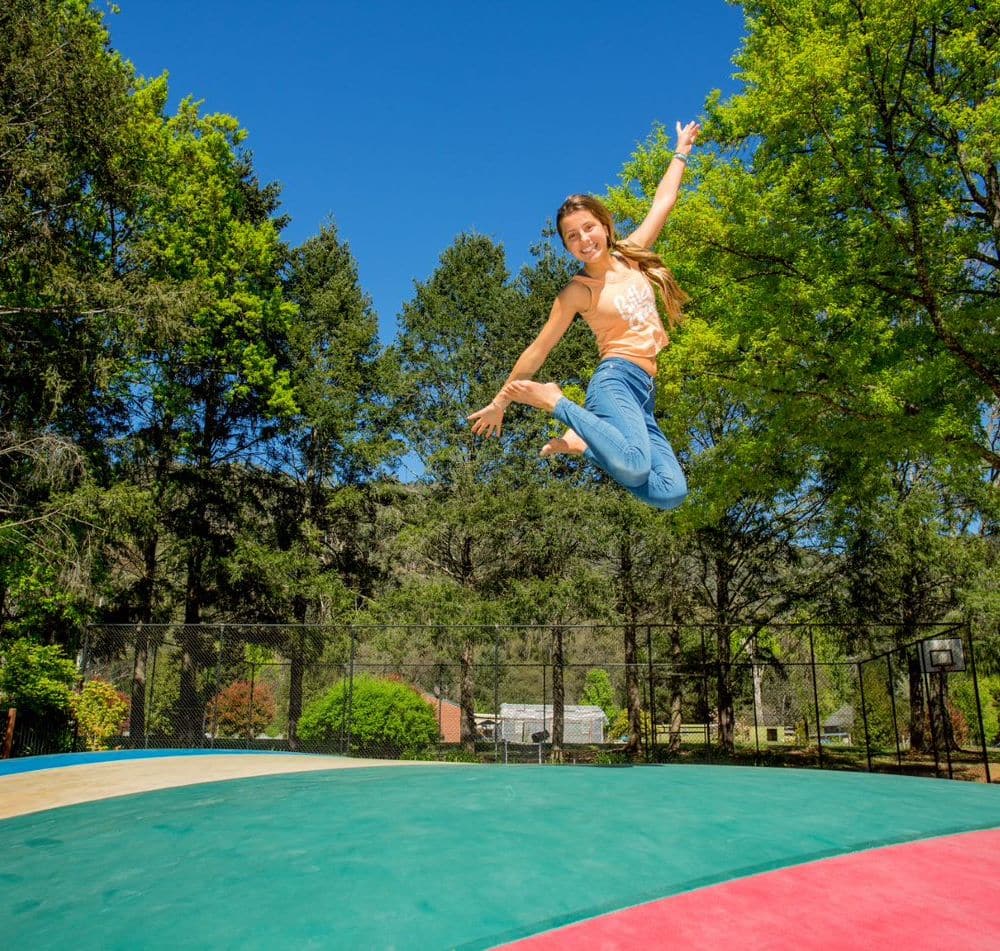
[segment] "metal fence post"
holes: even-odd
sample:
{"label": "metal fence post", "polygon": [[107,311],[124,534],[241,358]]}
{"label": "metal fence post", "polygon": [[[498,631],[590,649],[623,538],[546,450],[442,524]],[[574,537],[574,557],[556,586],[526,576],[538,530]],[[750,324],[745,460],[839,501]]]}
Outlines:
{"label": "metal fence post", "polygon": [[89,627],[85,629],[80,659],[80,676],[81,682],[85,680],[90,658],[90,631]]}
{"label": "metal fence post", "polygon": [[759,765],[760,759],[759,728],[756,681],[757,676],[756,653],[756,648],[754,648],[753,661],[751,668],[751,688],[755,741],[755,764]]}
{"label": "metal fence post", "polygon": [[705,626],[701,624],[700,628],[702,663],[702,687],[705,722],[705,745],[706,757],[710,763],[712,759],[711,744],[711,714],[709,704],[709,674],[705,635]]}
{"label": "metal fence post", "polygon": [[949,779],[953,779],[953,765],[951,753],[951,737],[953,732],[949,713],[947,709],[945,692],[946,680],[946,673],[942,671],[939,674],[939,690],[942,736],[946,757]]}
{"label": "metal fence post", "polygon": [[150,672],[148,680],[148,689],[145,706],[144,735],[144,748],[149,748],[149,736],[155,693],[156,674],[160,645],[156,644],[153,650],[153,655]]}
{"label": "metal fence post", "polygon": [[891,651],[885,654],[886,659],[889,694],[897,758],[897,764],[898,768],[902,769],[902,759],[901,746],[895,697],[895,688],[894,679],[891,661]]}
{"label": "metal fence post", "polygon": [[864,727],[867,764],[868,771],[872,772],[872,759],[870,737],[866,706],[866,701],[864,687],[864,671],[862,662],[859,661],[857,665],[862,715]]}
{"label": "metal fence post", "polygon": [[255,670],[256,666],[255,661],[251,658],[250,665],[250,685],[248,703],[248,719],[246,743],[246,748],[250,749],[252,745],[254,697],[255,679]]}
{"label": "metal fence post", "polygon": [[[214,682],[215,698],[212,707],[212,719],[210,741],[210,748],[214,748],[217,731],[219,706],[218,698],[220,690],[219,687],[221,676],[221,666],[225,648],[225,640],[226,632],[225,625],[220,625],[219,630],[219,643],[217,653]],[[202,737],[202,745],[205,741]]]}
{"label": "metal fence post", "polygon": [[344,717],[345,723],[345,728],[342,732],[342,748],[341,752],[345,754],[349,752],[353,730],[353,684],[355,667],[356,645],[356,631],[353,624],[350,628],[350,651],[348,677],[348,691]]}
{"label": "metal fence post", "polygon": [[650,732],[650,737],[648,755],[651,760],[655,762],[657,749],[657,734],[654,668],[651,629],[651,625],[647,623],[647,642],[649,710]]}
{"label": "metal fence post", "polygon": [[[148,643],[148,634],[144,635],[143,621],[141,620],[137,622],[133,647],[132,671],[129,686],[129,692],[130,704],[128,713],[129,725],[129,746],[134,748],[135,738],[132,734],[131,724],[134,710],[137,700],[136,683],[139,664],[140,646]],[[144,648],[142,663],[143,674],[142,693],[142,710],[143,728],[146,720],[145,703],[146,686],[145,681],[148,656],[148,649]],[[85,636],[89,636],[89,627]]]}
{"label": "metal fence post", "polygon": [[967,619],[966,624],[967,639],[969,647],[970,663],[975,695],[983,760],[987,785],[991,782],[991,776],[990,767],[980,693],[978,683],[971,625]]}
{"label": "metal fence post", "polygon": [[543,683],[543,693],[542,716],[541,730],[544,732],[546,728],[547,700],[547,669],[548,665],[543,661],[542,665]]}
{"label": "metal fence post", "polygon": [[494,762],[499,762],[499,733],[502,727],[500,713],[499,655],[500,639],[498,625],[494,625],[494,641],[493,662],[494,684],[494,723],[493,727],[494,745]]}

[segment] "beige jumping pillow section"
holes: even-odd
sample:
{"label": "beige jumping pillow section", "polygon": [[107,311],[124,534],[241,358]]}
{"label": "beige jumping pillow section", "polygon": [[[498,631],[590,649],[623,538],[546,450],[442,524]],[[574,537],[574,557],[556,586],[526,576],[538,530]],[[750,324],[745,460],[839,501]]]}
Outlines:
{"label": "beige jumping pillow section", "polygon": [[68,805],[159,789],[267,775],[338,769],[416,765],[431,765],[426,762],[358,759],[343,757],[278,753],[269,755],[214,754],[169,756],[75,765],[0,776],[0,819]]}

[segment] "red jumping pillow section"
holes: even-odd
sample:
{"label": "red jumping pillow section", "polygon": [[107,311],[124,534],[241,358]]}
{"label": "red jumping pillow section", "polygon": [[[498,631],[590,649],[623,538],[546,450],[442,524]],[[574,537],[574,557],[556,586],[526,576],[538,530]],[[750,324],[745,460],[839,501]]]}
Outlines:
{"label": "red jumping pillow section", "polygon": [[591,919],[504,946],[509,951],[570,951],[667,948],[690,949],[739,948],[743,951],[792,948],[798,951],[837,949],[969,949],[1000,948],[1000,830],[989,830],[891,846],[778,870],[706,888]]}

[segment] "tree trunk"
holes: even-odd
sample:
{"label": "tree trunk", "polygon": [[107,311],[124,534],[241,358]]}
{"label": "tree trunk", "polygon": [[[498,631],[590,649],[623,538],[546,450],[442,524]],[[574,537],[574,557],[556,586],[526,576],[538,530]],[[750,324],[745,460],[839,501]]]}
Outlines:
{"label": "tree trunk", "polygon": [[138,589],[139,619],[136,635],[129,721],[130,745],[134,747],[143,746],[145,742],[145,732],[146,712],[145,708],[146,686],[146,668],[148,660],[149,636],[143,625],[147,625],[152,622],[157,566],[158,535],[154,533],[151,537],[147,538],[143,547],[144,574]]}
{"label": "tree trunk", "polygon": [[565,703],[564,672],[564,650],[563,631],[561,627],[554,627],[553,632],[552,677],[553,702],[551,747],[553,759],[557,762],[562,762],[563,754]]}
{"label": "tree trunk", "polygon": [[683,661],[681,640],[680,625],[675,621],[671,628],[670,639],[670,650],[672,671],[670,678],[671,699],[670,703],[669,738],[668,752],[673,753],[679,752],[681,742],[683,684],[683,679],[680,670]]}
{"label": "tree trunk", "polygon": [[460,688],[461,723],[461,741],[464,749],[471,754],[475,752],[476,729],[475,718],[474,651],[474,643],[468,639],[463,645],[461,653]]}
{"label": "tree trunk", "polygon": [[[295,752],[301,749],[297,733],[297,727],[302,711],[302,692],[304,669],[304,647],[305,633],[301,625],[293,637],[290,654],[290,673],[287,735],[290,749]],[[296,622],[300,625],[305,623],[307,612],[307,603],[304,597],[295,598],[294,615]]]}
{"label": "tree trunk", "polygon": [[731,671],[729,633],[728,627],[722,626],[717,633],[717,641],[719,656],[717,663],[717,703],[718,733],[720,746],[729,753],[735,753],[735,733],[734,700],[731,688]]}
{"label": "tree trunk", "polygon": [[908,681],[909,695],[909,721],[910,749],[915,752],[931,752],[932,748],[930,744],[933,740],[926,729],[928,714],[925,703],[922,673],[919,652],[914,649],[909,649],[907,656]]}
{"label": "tree trunk", "polygon": [[[290,670],[287,735],[290,749],[297,752],[301,747],[297,733],[298,724],[302,711],[302,699],[305,658],[305,625],[308,616],[309,600],[300,594],[293,598],[293,616],[299,627],[290,644]],[[321,508],[321,479],[318,473],[320,469],[317,430],[311,427],[308,434],[306,450],[307,470],[301,494],[302,516],[299,530],[304,530],[306,526],[316,526],[316,514]]]}
{"label": "tree trunk", "polygon": [[[143,540],[143,576],[138,587],[138,615],[139,625],[136,638],[129,719],[130,745],[134,747],[144,746],[146,741],[145,729],[146,719],[146,682],[149,647],[149,634],[142,627],[153,622],[158,570],[157,556],[159,544],[159,533],[154,531]],[[173,416],[167,412],[158,425],[153,425],[150,436],[155,462],[153,478],[153,508],[158,516],[161,511],[169,473],[171,458],[166,446],[168,434],[173,430]]]}
{"label": "tree trunk", "polygon": [[204,704],[197,683],[203,653],[201,631],[189,629],[189,625],[200,625],[202,608],[205,601],[205,567],[208,556],[207,542],[212,531],[208,514],[208,501],[213,469],[212,461],[213,447],[217,444],[218,408],[224,404],[216,372],[208,373],[203,386],[202,430],[197,451],[193,487],[193,511],[187,529],[189,533],[184,628],[180,639],[181,659],[178,729],[180,739],[187,744],[199,747],[205,745]]}
{"label": "tree trunk", "polygon": [[625,660],[625,682],[629,729],[629,736],[625,751],[628,758],[633,758],[638,754],[641,743],[641,701],[637,641],[637,625],[631,622],[625,625],[624,636]]}
{"label": "tree trunk", "polygon": [[735,753],[735,724],[734,701],[732,688],[731,649],[731,632],[728,623],[730,566],[725,559],[718,557],[715,561],[716,589],[716,600],[717,684],[717,708],[719,744],[729,754]]}
{"label": "tree trunk", "polygon": [[202,556],[200,540],[195,539],[188,557],[184,624],[179,639],[181,654],[180,685],[177,718],[177,737],[188,746],[204,746],[202,707],[197,685],[200,634],[188,626],[200,625]]}
{"label": "tree trunk", "polygon": [[148,656],[149,635],[141,620],[137,626],[134,649],[133,672],[130,701],[129,722],[129,745],[134,748],[145,746],[145,719],[146,667]]}
{"label": "tree trunk", "polygon": [[757,635],[753,634],[750,645],[752,669],[753,687],[754,715],[756,719],[758,732],[761,726],[765,726],[764,709],[762,697],[762,683],[763,671],[758,662],[757,645]]}
{"label": "tree trunk", "polygon": [[304,669],[303,651],[300,644],[297,649],[293,650],[290,662],[289,703],[288,714],[288,738],[290,751],[299,751],[301,747],[297,732],[298,723],[302,713],[302,693]]}
{"label": "tree trunk", "polygon": [[929,712],[926,704],[920,651],[919,647],[912,646],[918,636],[917,620],[920,610],[915,593],[918,586],[912,572],[907,572],[902,579],[902,620],[900,633],[902,644],[906,645],[910,712],[909,719],[910,749],[915,752],[927,753],[933,751],[934,736],[927,730]]}

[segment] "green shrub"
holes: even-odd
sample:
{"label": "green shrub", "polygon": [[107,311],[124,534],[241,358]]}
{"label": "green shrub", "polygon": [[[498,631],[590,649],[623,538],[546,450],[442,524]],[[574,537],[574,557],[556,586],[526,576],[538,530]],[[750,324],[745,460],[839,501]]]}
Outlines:
{"label": "green shrub", "polygon": [[613,750],[609,751],[601,751],[596,754],[594,761],[594,765],[601,766],[616,766],[631,765],[627,755],[622,751]]}
{"label": "green shrub", "polygon": [[18,708],[19,713],[28,713],[43,717],[67,713],[70,709],[70,694],[77,676],[75,663],[63,656],[59,647],[38,644],[26,638],[11,642],[3,651],[0,666],[0,690],[5,706]]}
{"label": "green shrub", "polygon": [[[353,742],[358,751],[388,756],[413,755],[438,741],[438,727],[433,708],[412,688],[397,681],[362,675],[354,678],[351,694],[351,719],[347,725]],[[345,678],[324,695],[309,704],[299,720],[298,735],[305,742],[329,742],[339,738],[345,727],[345,710],[347,705],[350,683]]]}
{"label": "green shrub", "polygon": [[481,758],[473,752],[469,752],[459,745],[458,747],[443,749],[439,747],[435,749],[427,747],[418,750],[404,751],[400,754],[400,759],[416,761],[481,764]]}
{"label": "green shrub", "polygon": [[79,693],[72,694],[71,707],[77,722],[80,734],[83,738],[88,749],[94,751],[108,749],[111,737],[122,733],[129,710],[129,699],[111,684],[98,678],[87,682]]}
{"label": "green shrub", "polygon": [[[950,701],[960,711],[968,725],[969,738],[977,743],[983,742],[979,730],[975,688],[970,674],[954,674],[949,676],[948,691]],[[1000,676],[992,675],[979,676],[979,692],[987,745],[996,743],[1000,734],[1000,706],[997,702],[1000,698]]]}
{"label": "green shrub", "polygon": [[[867,741],[873,749],[891,751],[896,745],[896,728],[893,721],[893,698],[890,694],[884,666],[879,664],[865,664],[863,668],[865,704],[862,708],[860,686],[856,686],[852,691],[850,702],[854,711],[854,722],[850,732],[853,745],[862,746],[866,745],[865,720],[867,720]],[[896,722],[901,730],[906,726],[897,709]]]}
{"label": "green shrub", "polygon": [[580,700],[581,704],[601,707],[610,723],[614,722],[620,709],[616,704],[614,692],[610,677],[606,670],[599,668],[588,671]]}
{"label": "green shrub", "polygon": [[609,718],[610,722],[608,728],[606,736],[609,743],[627,742],[630,730],[629,716],[627,708],[620,708]]}
{"label": "green shrub", "polygon": [[445,762],[458,763],[480,763],[480,758],[475,753],[467,750],[462,747],[458,747],[449,750],[445,753],[443,759]]}

